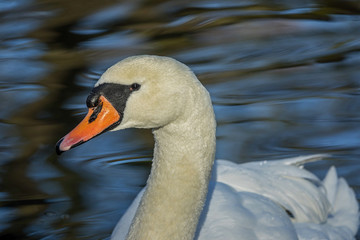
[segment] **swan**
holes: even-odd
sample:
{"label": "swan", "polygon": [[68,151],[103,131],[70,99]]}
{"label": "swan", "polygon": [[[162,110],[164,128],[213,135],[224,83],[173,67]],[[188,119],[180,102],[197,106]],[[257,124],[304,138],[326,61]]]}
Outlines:
{"label": "swan", "polygon": [[151,128],[154,136],[155,142],[152,166],[146,187],[140,192],[116,226],[112,234],[111,239],[153,239],[157,240],[194,239],[242,239],[246,240],[259,239],[334,239],[353,239],[357,231],[359,215],[358,204],[353,191],[343,178],[338,178],[335,168],[331,167],[323,181],[304,169],[303,165],[308,162],[326,158],[326,155],[303,156],[280,160],[255,162],[236,164],[226,160],[214,160],[215,153],[216,125],[213,109],[209,93],[187,66],[169,57],[142,55],[127,58],[110,67],[100,78],[93,88],[86,101],[88,112],[84,119],[70,132],[57,143],[55,151],[59,154],[79,145],[105,132],[131,128]]}

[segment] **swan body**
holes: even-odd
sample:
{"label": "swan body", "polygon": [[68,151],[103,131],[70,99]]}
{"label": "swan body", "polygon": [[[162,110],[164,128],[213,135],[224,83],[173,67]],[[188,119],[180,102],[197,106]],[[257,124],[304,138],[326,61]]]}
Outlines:
{"label": "swan body", "polygon": [[[334,166],[329,170],[324,181],[320,181],[316,176],[300,167],[306,162],[319,160],[327,155],[312,155],[274,161],[267,161],[238,164],[225,160],[215,160],[212,177],[210,184],[207,202],[201,215],[196,239],[265,239],[269,240],[288,239],[301,239],[305,240],[312,239],[353,239],[358,227],[358,213],[357,202],[353,192],[348,186],[345,180],[338,178]],[[112,239],[125,239],[128,230],[145,189],[143,189],[136,198],[118,223],[112,234]]]}
{"label": "swan body", "polygon": [[214,161],[215,149],[215,133],[216,123],[209,94],[189,68],[171,58],[154,56],[136,56],[125,59],[107,70],[101,77],[87,99],[89,112],[83,121],[73,130],[57,143],[57,152],[61,153],[81,144],[106,131],[114,131],[132,127],[153,129],[155,144],[152,168],[146,187],[140,192],[113,231],[112,239],[244,239],[248,240],[257,239],[353,239],[358,229],[358,204],[353,191],[349,187],[344,179],[338,178],[334,167],[330,168],[324,180],[320,181],[315,175],[303,169],[304,163],[327,157],[323,155],[316,155],[279,160],[237,164],[224,160]]}

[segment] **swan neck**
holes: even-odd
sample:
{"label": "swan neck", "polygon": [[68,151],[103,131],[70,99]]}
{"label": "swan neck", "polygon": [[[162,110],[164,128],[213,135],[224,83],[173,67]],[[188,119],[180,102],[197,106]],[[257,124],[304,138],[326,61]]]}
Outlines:
{"label": "swan neck", "polygon": [[153,163],[147,186],[129,231],[127,239],[193,239],[199,218],[201,212],[205,201],[211,169],[214,160],[215,146],[215,121],[212,107],[187,116],[188,121],[183,121],[175,122],[153,131],[155,139],[155,146]]}

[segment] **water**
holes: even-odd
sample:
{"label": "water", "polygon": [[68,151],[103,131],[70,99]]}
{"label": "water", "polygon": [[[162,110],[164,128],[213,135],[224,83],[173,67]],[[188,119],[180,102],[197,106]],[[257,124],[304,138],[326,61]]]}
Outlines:
{"label": "water", "polygon": [[217,157],[242,162],[318,153],[329,153],[333,156],[326,161],[309,164],[308,168],[322,178],[331,164],[336,166],[340,176],[345,177],[360,199],[360,179],[358,175],[360,168],[360,95],[360,4],[355,0],[263,1],[259,0],[229,1],[58,1],[5,0],[0,2],[0,148],[0,239],[104,239],[109,236],[115,224],[137,193],[145,184],[151,163],[153,140],[149,130],[130,130],[105,134],[59,157],[55,155],[54,144],[78,123],[86,112],[85,99],[91,88],[103,71],[114,63],[128,56],[138,54],[154,54],[174,57],[190,66],[211,94],[218,122]]}

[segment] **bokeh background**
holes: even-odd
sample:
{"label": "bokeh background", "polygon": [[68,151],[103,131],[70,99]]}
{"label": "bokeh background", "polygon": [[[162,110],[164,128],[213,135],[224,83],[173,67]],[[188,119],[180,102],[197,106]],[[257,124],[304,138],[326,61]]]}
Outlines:
{"label": "bokeh background", "polygon": [[237,162],[244,162],[320,153],[332,154],[327,160],[308,164],[307,168],[322,178],[331,165],[335,165],[340,176],[346,178],[360,200],[360,2],[356,0],[176,0],[169,1],[153,0],[117,1],[113,0],[0,0],[0,239],[49,239],[53,240],[90,239],[107,239],[116,223],[137,193],[145,185],[151,164],[153,142],[150,130],[129,130],[105,134],[59,157],[54,152],[55,143],[81,120],[87,110],[85,103],[86,97],[101,74],[111,65],[128,56],[140,54],[151,54],[171,56],[190,66],[211,94],[217,118],[217,157]]}

